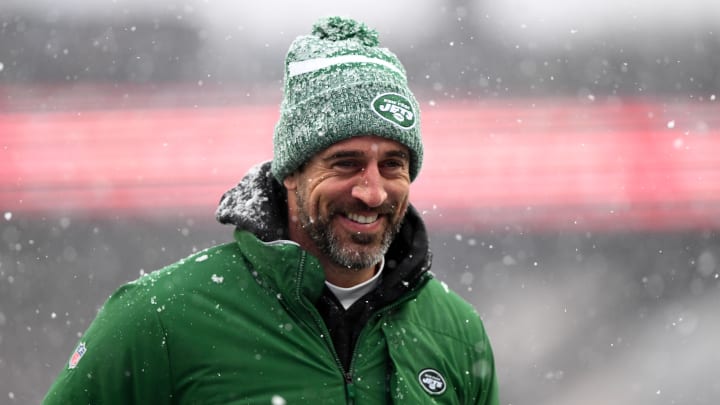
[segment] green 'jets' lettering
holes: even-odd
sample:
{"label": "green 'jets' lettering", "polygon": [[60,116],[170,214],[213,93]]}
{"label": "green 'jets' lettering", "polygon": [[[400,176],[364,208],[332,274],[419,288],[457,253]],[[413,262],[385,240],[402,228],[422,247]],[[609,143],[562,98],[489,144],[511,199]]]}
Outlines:
{"label": "green 'jets' lettering", "polygon": [[372,108],[374,112],[384,119],[404,129],[410,129],[415,125],[416,121],[412,105],[406,97],[396,93],[387,93],[377,96],[372,103]]}

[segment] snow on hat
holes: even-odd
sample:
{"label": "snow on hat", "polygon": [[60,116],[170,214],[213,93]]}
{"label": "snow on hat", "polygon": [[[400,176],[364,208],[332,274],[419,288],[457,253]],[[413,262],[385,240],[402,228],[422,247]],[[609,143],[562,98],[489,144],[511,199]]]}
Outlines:
{"label": "snow on hat", "polygon": [[408,147],[411,153],[410,176],[414,181],[422,165],[423,151],[420,129],[419,104],[408,87],[405,70],[395,54],[379,45],[378,33],[362,23],[341,17],[326,17],[316,22],[310,35],[300,36],[291,44],[285,61],[284,94],[279,119],[274,132],[274,157],[272,163],[272,173],[281,182],[315,154],[340,141],[359,135],[375,135],[396,141]]}

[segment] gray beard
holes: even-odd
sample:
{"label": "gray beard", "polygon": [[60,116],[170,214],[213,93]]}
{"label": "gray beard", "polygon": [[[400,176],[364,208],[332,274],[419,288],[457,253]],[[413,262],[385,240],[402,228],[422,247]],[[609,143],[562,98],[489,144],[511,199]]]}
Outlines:
{"label": "gray beard", "polygon": [[335,263],[350,270],[357,271],[373,266],[381,261],[401,227],[401,221],[395,224],[390,224],[381,235],[380,244],[373,246],[377,239],[373,235],[358,233],[349,235],[351,239],[355,244],[367,247],[369,249],[355,249],[351,246],[343,245],[339,237],[333,230],[331,226],[330,218],[318,218],[312,219],[305,209],[305,200],[300,193],[296,193],[298,205],[298,218],[303,229],[310,237],[320,252]]}

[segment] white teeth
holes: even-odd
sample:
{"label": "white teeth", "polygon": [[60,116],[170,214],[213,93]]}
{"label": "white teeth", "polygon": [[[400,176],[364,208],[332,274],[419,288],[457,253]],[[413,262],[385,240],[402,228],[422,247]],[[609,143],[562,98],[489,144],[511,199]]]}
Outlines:
{"label": "white teeth", "polygon": [[369,224],[374,222],[377,220],[378,216],[377,214],[372,216],[364,216],[352,213],[350,213],[346,215],[350,220],[363,224]]}

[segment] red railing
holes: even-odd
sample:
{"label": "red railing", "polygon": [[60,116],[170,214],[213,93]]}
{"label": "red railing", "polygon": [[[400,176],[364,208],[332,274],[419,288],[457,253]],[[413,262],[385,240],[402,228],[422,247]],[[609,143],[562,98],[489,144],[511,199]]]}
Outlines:
{"label": "red railing", "polygon": [[[423,128],[426,156],[422,171],[412,190],[412,202],[436,225],[476,228],[506,226],[591,229],[637,229],[720,228],[720,110],[714,101],[676,103],[643,100],[577,103],[573,101],[505,100],[493,102],[464,102],[428,104],[423,107]],[[278,113],[277,105],[235,107],[86,110],[45,113],[22,111],[0,113],[0,210],[7,212],[80,212],[87,215],[103,215],[112,210],[144,215],[177,210],[211,212],[222,193],[237,182],[250,166],[272,156],[272,132]]]}

